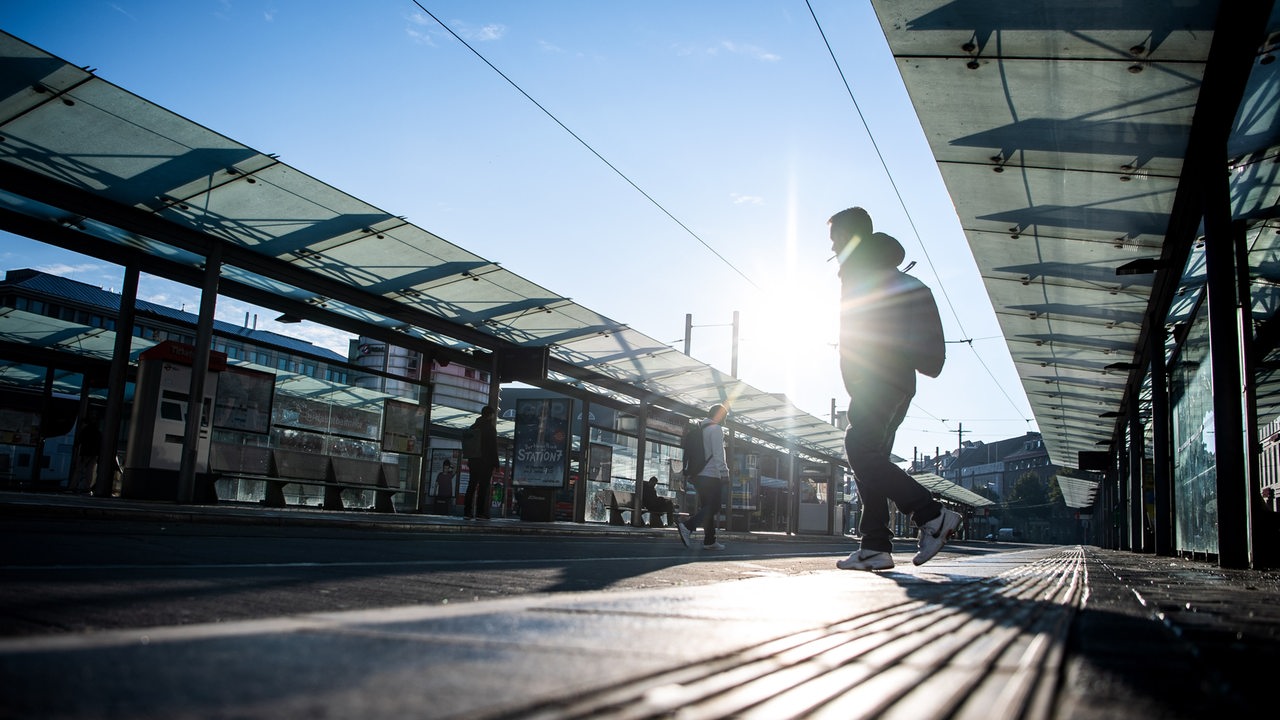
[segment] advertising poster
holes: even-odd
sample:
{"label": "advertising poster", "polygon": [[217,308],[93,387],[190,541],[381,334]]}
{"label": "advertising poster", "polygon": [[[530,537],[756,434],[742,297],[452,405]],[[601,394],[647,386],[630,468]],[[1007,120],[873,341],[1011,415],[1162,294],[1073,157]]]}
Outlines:
{"label": "advertising poster", "polygon": [[517,400],[514,436],[515,454],[513,473],[513,485],[527,487],[563,487],[567,478],[570,436],[569,420],[571,400],[563,398],[545,399],[521,399]]}
{"label": "advertising poster", "polygon": [[591,442],[589,458],[589,480],[608,486],[612,478],[612,460],[613,450],[612,446]]}
{"label": "advertising poster", "polygon": [[408,453],[417,453],[423,448],[423,427],[425,419],[425,409],[419,405],[397,400],[389,399],[384,402],[382,447],[385,452]]}
{"label": "advertising poster", "polygon": [[219,376],[214,407],[214,423],[216,427],[252,433],[264,434],[269,433],[275,384],[274,374],[238,367],[230,367]]}

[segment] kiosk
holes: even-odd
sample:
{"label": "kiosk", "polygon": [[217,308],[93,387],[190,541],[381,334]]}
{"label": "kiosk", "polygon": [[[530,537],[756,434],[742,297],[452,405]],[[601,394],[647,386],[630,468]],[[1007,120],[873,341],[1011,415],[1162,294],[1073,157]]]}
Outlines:
{"label": "kiosk", "polygon": [[[181,466],[187,415],[190,407],[189,394],[194,354],[193,346],[173,341],[165,341],[141,354],[133,402],[128,446],[121,488],[122,497],[144,499],[177,500],[179,471]],[[217,391],[218,375],[227,368],[227,354],[215,351],[210,354],[209,371],[204,383],[196,457],[196,502],[215,502],[212,479],[208,471],[209,450],[211,439],[211,413]]]}

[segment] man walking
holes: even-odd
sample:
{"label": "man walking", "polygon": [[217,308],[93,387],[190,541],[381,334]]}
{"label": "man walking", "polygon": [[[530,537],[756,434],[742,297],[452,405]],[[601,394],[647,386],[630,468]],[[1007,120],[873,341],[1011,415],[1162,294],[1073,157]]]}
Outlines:
{"label": "man walking", "polygon": [[703,550],[725,550],[725,545],[716,541],[716,525],[721,503],[722,485],[729,477],[722,424],[729,411],[723,404],[717,404],[708,409],[708,419],[703,423],[702,432],[703,446],[707,461],[705,465],[692,480],[697,493],[698,511],[684,522],[678,522],[677,527],[682,543],[687,547],[691,546],[692,534],[700,524],[704,527]]}
{"label": "man walking", "polygon": [[498,459],[495,412],[492,406],[484,406],[480,414],[470,427],[464,432],[463,443],[463,451],[467,458],[470,478],[465,496],[464,514],[467,519],[490,519],[490,485],[492,476],[498,464]]}
{"label": "man walking", "polygon": [[881,570],[893,568],[889,499],[919,527],[919,546],[913,561],[918,566],[933,558],[959,526],[961,515],[942,507],[925,488],[890,460],[895,433],[903,420],[916,390],[916,371],[937,378],[945,361],[945,345],[937,306],[929,289],[916,279],[896,269],[906,256],[903,247],[890,235],[873,232],[871,218],[864,209],[857,207],[840,211],[829,220],[832,249],[838,258],[841,283],[840,368],[850,400],[845,446],[863,507],[860,548],[836,564],[840,569]]}

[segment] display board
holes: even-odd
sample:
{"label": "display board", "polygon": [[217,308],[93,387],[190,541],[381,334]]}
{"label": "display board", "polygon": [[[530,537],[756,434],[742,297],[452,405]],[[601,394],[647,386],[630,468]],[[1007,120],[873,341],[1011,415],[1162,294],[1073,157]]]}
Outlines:
{"label": "display board", "polygon": [[231,366],[220,375],[214,405],[214,427],[264,435],[269,432],[275,384],[275,374],[236,366]]}
{"label": "display board", "polygon": [[412,453],[420,452],[424,446],[424,424],[426,416],[425,408],[416,404],[388,398],[384,403],[382,434],[382,448],[385,452]]}
{"label": "display board", "polygon": [[532,398],[517,400],[514,438],[515,454],[512,482],[515,486],[534,487],[563,487],[567,481],[570,440],[571,435],[569,424],[571,401],[566,398]]}

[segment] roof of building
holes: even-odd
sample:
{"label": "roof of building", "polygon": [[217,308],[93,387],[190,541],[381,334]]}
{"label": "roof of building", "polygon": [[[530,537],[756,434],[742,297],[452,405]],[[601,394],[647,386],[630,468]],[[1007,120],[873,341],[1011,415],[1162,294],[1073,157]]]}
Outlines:
{"label": "roof of building", "polygon": [[1046,451],[1042,448],[1034,450],[1026,450],[1026,444],[1031,440],[1041,440],[1040,433],[1029,432],[1023,435],[990,442],[975,442],[964,447],[959,456],[959,464],[961,468],[977,466],[1001,462],[1007,462],[1017,457],[1028,456],[1047,455]]}

